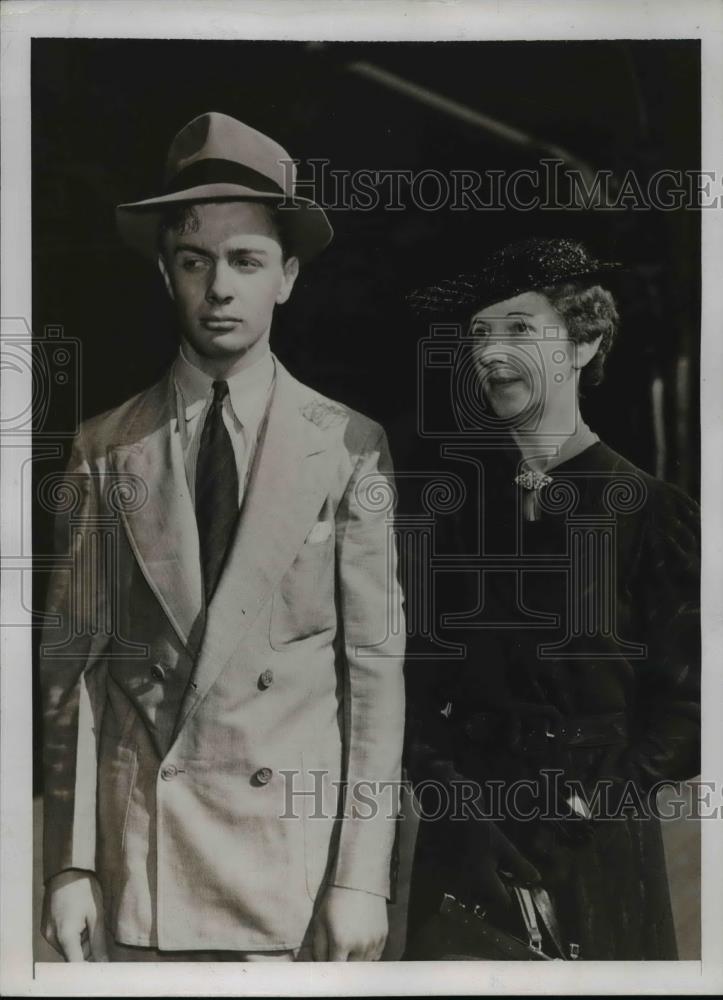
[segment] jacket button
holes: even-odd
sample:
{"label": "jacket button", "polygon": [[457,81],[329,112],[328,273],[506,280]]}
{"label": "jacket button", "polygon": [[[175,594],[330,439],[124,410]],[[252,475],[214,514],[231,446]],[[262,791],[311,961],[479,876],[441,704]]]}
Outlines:
{"label": "jacket button", "polygon": [[258,769],[254,776],[255,779],[259,784],[264,785],[270,782],[273,776],[273,772],[271,768],[263,767]]}
{"label": "jacket button", "polygon": [[161,771],[161,778],[166,781],[170,781],[177,775],[178,771],[177,766],[170,764],[163,767]]}
{"label": "jacket button", "polygon": [[260,674],[258,681],[259,687],[262,689],[266,689],[270,687],[273,682],[274,678],[273,673],[271,669],[266,669]]}
{"label": "jacket button", "polygon": [[163,666],[160,662],[155,662],[152,666],[150,671],[153,678],[159,681],[164,681],[166,676],[166,672]]}

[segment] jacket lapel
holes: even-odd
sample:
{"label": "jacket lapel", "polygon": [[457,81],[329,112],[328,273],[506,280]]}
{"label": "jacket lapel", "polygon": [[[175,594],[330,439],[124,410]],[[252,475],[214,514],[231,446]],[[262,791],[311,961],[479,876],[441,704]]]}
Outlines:
{"label": "jacket lapel", "polygon": [[324,433],[300,411],[313,397],[309,390],[296,381],[276,360],[276,381],[264,436],[260,443],[237,530],[213,599],[207,609],[206,628],[194,676],[195,687],[189,686],[178,716],[177,733],[203,698],[293,561],[316,518],[329,489],[328,476],[324,475],[323,455],[328,445]]}
{"label": "jacket lapel", "polygon": [[203,628],[202,580],[200,568],[198,536],[195,515],[186,477],[181,445],[176,424],[175,395],[171,373],[151,388],[129,431],[131,443],[121,445],[112,450],[110,458],[117,474],[137,477],[147,487],[147,500],[136,509],[121,505],[121,514],[130,543],[140,567],[176,632],[193,654],[198,644]]}

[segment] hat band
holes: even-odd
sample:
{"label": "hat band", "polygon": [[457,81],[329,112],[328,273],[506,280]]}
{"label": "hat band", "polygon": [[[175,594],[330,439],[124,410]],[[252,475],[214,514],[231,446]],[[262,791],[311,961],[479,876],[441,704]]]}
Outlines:
{"label": "hat band", "polygon": [[176,193],[190,188],[207,184],[230,183],[250,188],[261,193],[285,195],[285,190],[271,178],[249,167],[234,161],[221,158],[204,158],[196,161],[180,170],[171,180],[164,190],[166,194]]}

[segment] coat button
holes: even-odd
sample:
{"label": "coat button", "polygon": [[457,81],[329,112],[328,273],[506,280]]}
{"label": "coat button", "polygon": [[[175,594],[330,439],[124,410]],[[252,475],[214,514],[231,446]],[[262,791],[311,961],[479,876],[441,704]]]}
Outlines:
{"label": "coat button", "polygon": [[150,671],[153,678],[159,681],[164,681],[166,677],[166,672],[163,666],[160,662],[155,662],[152,666]]}
{"label": "coat button", "polygon": [[265,669],[260,675],[258,680],[258,684],[261,689],[266,689],[270,687],[273,682],[274,678],[273,673],[271,669]]}
{"label": "coat button", "polygon": [[177,775],[178,771],[177,766],[170,764],[163,767],[161,771],[161,778],[166,781],[170,781]]}
{"label": "coat button", "polygon": [[270,782],[273,776],[273,772],[271,768],[267,767],[263,767],[258,769],[254,776],[255,779],[259,784],[264,785]]}

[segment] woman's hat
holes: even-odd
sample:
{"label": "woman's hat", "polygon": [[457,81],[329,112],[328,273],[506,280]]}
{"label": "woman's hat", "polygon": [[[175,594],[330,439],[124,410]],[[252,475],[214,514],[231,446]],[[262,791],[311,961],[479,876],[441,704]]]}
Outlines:
{"label": "woman's hat", "polygon": [[581,243],[565,238],[530,238],[504,247],[488,257],[477,271],[465,273],[431,286],[414,291],[407,297],[410,304],[416,312],[441,312],[450,314],[465,310],[478,309],[510,298],[523,292],[535,290],[578,279],[596,279],[607,272],[620,269],[623,265],[616,262],[602,262],[592,257]]}
{"label": "woman's hat", "polygon": [[176,203],[192,203],[221,200],[245,200],[281,204],[282,222],[291,253],[305,261],[319,253],[331,240],[333,231],[322,208],[310,200],[295,196],[296,167],[286,150],[269,137],[230,116],[216,112],[209,112],[194,119],[182,128],[171,143],[167,159],[162,193],[153,198],[117,206],[116,217],[120,233],[128,245],[154,260],[158,253],[158,228],[163,211]]}

